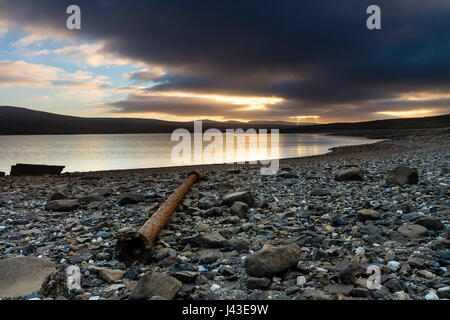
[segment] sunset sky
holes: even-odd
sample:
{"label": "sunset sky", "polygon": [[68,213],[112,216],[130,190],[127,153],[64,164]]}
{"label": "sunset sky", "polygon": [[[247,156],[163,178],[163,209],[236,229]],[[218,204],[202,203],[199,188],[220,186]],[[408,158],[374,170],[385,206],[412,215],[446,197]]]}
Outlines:
{"label": "sunset sky", "polygon": [[[404,117],[418,117],[450,113],[450,0],[403,0],[369,1],[360,0],[270,1],[261,0],[189,1],[58,0],[0,0],[0,105],[17,106],[62,114],[90,117],[136,117],[178,120],[210,119],[215,120],[271,120],[317,122],[356,121]],[[80,5],[82,12],[82,30],[72,32],[66,28],[66,8],[73,4]],[[366,8],[372,4],[380,5],[382,14],[382,30],[369,31],[366,27]]]}

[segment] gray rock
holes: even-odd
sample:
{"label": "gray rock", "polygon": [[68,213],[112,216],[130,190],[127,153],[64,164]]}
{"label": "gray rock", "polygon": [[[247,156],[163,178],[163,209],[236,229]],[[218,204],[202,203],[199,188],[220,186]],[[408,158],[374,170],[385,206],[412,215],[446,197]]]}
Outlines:
{"label": "gray rock", "polygon": [[357,212],[358,216],[358,220],[363,221],[363,222],[367,220],[375,220],[379,219],[380,214],[376,211],[371,209],[362,209]]}
{"label": "gray rock", "polygon": [[353,167],[348,169],[337,172],[335,176],[335,180],[338,181],[362,181],[363,179],[364,174],[362,170],[361,169],[357,167]]}
{"label": "gray rock", "polygon": [[0,261],[0,298],[24,296],[40,290],[42,286],[49,276],[53,274],[56,270],[55,265],[50,260],[45,258],[41,259],[30,257],[19,257],[1,260]]}
{"label": "gray rock", "polygon": [[66,212],[70,212],[74,211],[79,208],[80,204],[77,201],[73,200],[55,200],[47,203],[45,208],[47,211]]}
{"label": "gray rock", "polygon": [[330,294],[335,294],[333,295],[342,294],[348,296],[352,291],[354,288],[354,286],[352,285],[344,285],[337,284],[333,285],[329,285],[325,287],[325,290]]}
{"label": "gray rock", "polygon": [[241,218],[246,218],[249,211],[249,208],[247,204],[242,202],[237,201],[237,202],[234,203],[231,208],[231,213],[240,217]]}
{"label": "gray rock", "polygon": [[109,187],[98,187],[91,190],[91,194],[94,195],[98,195],[104,197],[105,197],[109,196],[113,194],[113,189]]}
{"label": "gray rock", "polygon": [[170,300],[174,299],[177,294],[182,288],[182,283],[178,280],[166,274],[157,272],[147,272],[139,281],[136,286],[131,295],[130,294],[130,299],[136,300],[147,299],[157,296]]}
{"label": "gray rock", "polygon": [[53,192],[49,198],[49,201],[62,200],[68,199],[68,198],[64,193],[60,192],[54,192],[54,194]]}
{"label": "gray rock", "polygon": [[195,235],[195,236],[182,239],[182,243],[189,243],[193,246],[207,248],[221,248],[226,247],[230,245],[230,242],[224,238],[221,234],[215,231],[211,232],[211,233]]}
{"label": "gray rock", "polygon": [[121,197],[119,201],[119,205],[124,206],[124,205],[133,204],[137,204],[145,201],[145,197],[143,195],[139,194],[126,194],[122,196]]}
{"label": "gray rock", "polygon": [[242,202],[247,204],[248,206],[253,207],[255,202],[253,196],[250,191],[243,191],[241,192],[236,192],[230,193],[224,196],[222,200],[224,204],[230,207],[236,202]]}
{"label": "gray rock", "polygon": [[263,289],[268,289],[271,283],[271,280],[268,278],[264,277],[260,278],[254,277],[249,277],[247,280],[247,288],[251,290],[256,289],[260,289],[265,290]]}
{"label": "gray rock", "polygon": [[211,264],[222,258],[222,253],[220,252],[221,251],[208,249],[209,250],[202,250],[198,253],[197,258],[198,259],[200,264]]}
{"label": "gray rock", "polygon": [[397,185],[402,186],[408,184],[412,185],[413,184],[417,184],[419,180],[417,169],[413,169],[406,167],[399,167],[389,172],[385,175],[385,180],[388,185]]}
{"label": "gray rock", "polygon": [[299,248],[295,245],[289,245],[283,246],[269,248],[261,250],[252,255],[248,256],[245,260],[245,270],[248,275],[255,277],[270,277],[279,274],[296,265],[299,260]]}
{"label": "gray rock", "polygon": [[402,234],[404,236],[410,239],[416,239],[421,238],[427,235],[428,230],[424,227],[419,225],[414,224],[412,225],[400,226],[402,227],[398,228],[398,232]]}
{"label": "gray rock", "polygon": [[331,191],[328,189],[317,189],[319,190],[315,190],[310,193],[310,196],[315,197],[319,197],[331,195]]}

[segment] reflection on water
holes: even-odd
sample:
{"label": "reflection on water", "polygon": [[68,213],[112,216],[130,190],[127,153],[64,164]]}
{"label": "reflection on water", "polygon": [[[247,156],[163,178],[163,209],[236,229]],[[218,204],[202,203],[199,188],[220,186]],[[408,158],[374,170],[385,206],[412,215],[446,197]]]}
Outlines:
{"label": "reflection on water", "polygon": [[[65,172],[145,168],[174,166],[171,157],[172,149],[179,142],[171,142],[171,134],[132,134],[128,135],[86,135],[36,136],[0,136],[0,170],[9,173],[11,165],[18,163],[58,165],[66,165]],[[372,143],[377,141],[356,137],[349,137],[329,136],[322,134],[279,134],[279,150],[258,148],[258,143],[254,143],[255,139],[250,139],[242,146],[236,146],[234,161],[239,162],[245,161],[270,159],[277,150],[280,158],[290,158],[317,155],[329,152],[330,148],[340,146]],[[202,163],[224,163],[226,159],[226,149],[221,161],[216,157],[204,158]],[[270,133],[266,144],[270,146]],[[205,142],[204,147],[208,146],[210,142]]]}

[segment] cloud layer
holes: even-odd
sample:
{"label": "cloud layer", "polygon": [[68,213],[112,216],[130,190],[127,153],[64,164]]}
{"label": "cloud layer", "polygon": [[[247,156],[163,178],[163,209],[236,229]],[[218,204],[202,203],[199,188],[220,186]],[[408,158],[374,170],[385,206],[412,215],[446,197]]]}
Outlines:
{"label": "cloud layer", "polygon": [[[138,88],[125,99],[108,105],[117,113],[158,113],[171,115],[220,116],[229,119],[285,119],[293,116],[320,115],[322,121],[373,119],[387,114],[400,115],[404,112],[449,113],[448,95],[450,87],[450,2],[445,0],[381,0],[377,2],[382,11],[382,31],[369,31],[366,27],[366,8],[373,3],[365,0],[271,1],[262,0],[230,1],[151,1],[135,0],[132,4],[117,0],[104,1],[80,0],[76,2],[82,9],[82,30],[76,32],[64,30],[65,8],[72,3],[65,1],[0,0],[0,17],[7,21],[19,21],[23,28],[36,31],[18,42],[22,44],[39,40],[44,31],[54,30],[55,34],[79,38],[94,44],[53,50],[53,54],[66,54],[86,61],[92,66],[134,64],[145,66],[142,71],[126,75]],[[223,100],[198,98],[207,94],[214,95],[269,98],[278,98],[279,102],[252,109],[250,104],[243,107]],[[191,92],[191,97],[177,97],[176,92]]]}

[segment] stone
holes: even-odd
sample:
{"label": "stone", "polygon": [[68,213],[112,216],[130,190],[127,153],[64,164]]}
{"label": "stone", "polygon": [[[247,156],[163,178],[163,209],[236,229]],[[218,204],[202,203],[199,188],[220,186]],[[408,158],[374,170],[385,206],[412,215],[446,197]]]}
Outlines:
{"label": "stone", "polygon": [[369,220],[375,220],[379,219],[380,215],[379,212],[376,211],[371,209],[362,209],[357,212],[358,216],[358,220],[363,222]]}
{"label": "stone", "polygon": [[246,218],[249,211],[249,208],[247,204],[242,202],[236,201],[232,206],[230,210],[233,215],[236,215],[241,218]]}
{"label": "stone", "polygon": [[135,288],[130,296],[130,299],[135,300],[149,299],[155,296],[163,297],[164,298],[170,300],[174,299],[182,287],[182,283],[175,278],[164,273],[154,272],[147,272],[138,282]]}
{"label": "stone", "polygon": [[109,187],[98,187],[91,190],[91,192],[92,195],[98,195],[104,197],[105,197],[109,196],[113,194],[113,189]]}
{"label": "stone", "polygon": [[16,297],[28,295],[41,289],[47,278],[53,274],[56,270],[55,266],[49,259],[45,258],[40,259],[32,257],[15,257],[17,258],[12,258],[0,260],[0,299],[8,297]]}
{"label": "stone", "polygon": [[202,215],[205,217],[218,217],[222,216],[223,212],[223,209],[219,207],[214,207],[205,211]]}
{"label": "stone", "polygon": [[120,270],[116,270],[105,268],[101,268],[99,272],[100,277],[106,282],[109,283],[113,283],[122,279],[123,279],[124,273],[124,271]]}
{"label": "stone", "polygon": [[389,261],[387,265],[389,269],[390,269],[395,272],[396,271],[400,268],[400,263],[396,261]]}
{"label": "stone", "polygon": [[122,196],[121,196],[119,201],[119,205],[122,206],[124,206],[130,204],[137,204],[145,201],[145,197],[143,195],[139,194],[126,194]]}
{"label": "stone", "polygon": [[184,283],[195,283],[198,276],[198,274],[197,272],[189,271],[180,271],[172,274],[173,277],[180,281]]}
{"label": "stone", "polygon": [[189,243],[193,246],[207,248],[221,248],[226,247],[230,245],[230,242],[224,238],[221,234],[215,231],[211,232],[211,233],[195,235],[195,236],[182,239],[182,243],[186,243],[185,244]]}
{"label": "stone", "polygon": [[424,268],[426,265],[426,260],[420,258],[412,257],[407,261],[410,266],[414,268]]}
{"label": "stone", "polygon": [[80,204],[77,201],[73,200],[55,200],[47,203],[45,208],[47,212],[48,211],[65,212],[70,212],[74,211],[79,208]]}
{"label": "stone", "polygon": [[10,167],[11,168],[10,176],[33,176],[56,175],[60,175],[63,170],[66,166],[53,166],[43,165],[21,164],[17,164]]}
{"label": "stone", "polygon": [[306,284],[307,280],[305,276],[300,276],[299,277],[298,276],[296,280],[296,284],[298,287],[302,287]]}
{"label": "stone", "polygon": [[221,252],[217,250],[203,250],[199,252],[197,257],[199,261],[200,264],[207,264],[205,265],[211,264],[215,262],[221,258],[222,256]]}
{"label": "stone", "polygon": [[415,224],[411,225],[401,226],[402,227],[398,228],[398,232],[402,234],[404,236],[410,239],[416,239],[421,238],[427,235],[428,230],[425,227]]}
{"label": "stone", "polygon": [[249,256],[245,260],[245,270],[248,275],[255,277],[270,277],[281,273],[296,265],[299,260],[299,248],[295,245],[288,245],[286,246],[272,247],[265,249],[263,249]]}
{"label": "stone", "polygon": [[387,185],[396,185],[403,186],[407,184],[411,185],[416,184],[418,183],[419,179],[417,169],[413,169],[406,167],[399,167],[389,172],[385,175],[385,180]]}
{"label": "stone", "polygon": [[384,286],[381,286],[381,288],[376,290],[372,293],[372,296],[376,299],[385,299],[390,293],[389,289]]}
{"label": "stone", "polygon": [[230,207],[236,202],[242,202],[246,204],[250,207],[253,207],[255,202],[252,193],[249,191],[244,191],[240,192],[236,192],[230,193],[222,197],[222,203]]}
{"label": "stone", "polygon": [[443,224],[439,218],[431,217],[425,217],[417,220],[415,223],[416,224],[420,225],[428,229],[429,230],[439,230],[443,229]]}
{"label": "stone", "polygon": [[49,198],[49,201],[62,200],[68,199],[68,197],[64,194],[61,192],[54,192],[54,194],[53,192]]}
{"label": "stone", "polygon": [[354,297],[358,297],[365,298],[369,296],[370,294],[369,290],[366,288],[354,288],[351,293],[352,296]]}
{"label": "stone", "polygon": [[196,231],[199,233],[208,233],[212,231],[210,230],[212,230],[210,226],[206,224],[201,224],[197,227]]}
{"label": "stone", "polygon": [[354,288],[354,286],[352,285],[345,285],[335,284],[333,285],[329,285],[325,287],[325,290],[330,294],[336,295],[338,294],[342,294],[347,296],[350,295],[350,294]]}
{"label": "stone", "polygon": [[310,191],[310,196],[315,197],[321,197],[331,195],[331,191],[328,189],[318,189],[311,192]]}
{"label": "stone", "polygon": [[399,280],[395,279],[391,279],[384,283],[383,285],[389,289],[393,292],[401,291],[403,290],[403,286],[401,282]]}
{"label": "stone", "polygon": [[5,177],[6,175],[6,173],[4,172],[0,172],[0,177]]}
{"label": "stone", "polygon": [[440,300],[437,294],[433,291],[429,291],[425,297],[425,300]]}
{"label": "stone", "polygon": [[361,169],[357,167],[347,169],[343,170],[336,173],[335,178],[336,181],[362,181],[363,179],[364,174],[362,170]]}

